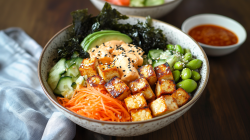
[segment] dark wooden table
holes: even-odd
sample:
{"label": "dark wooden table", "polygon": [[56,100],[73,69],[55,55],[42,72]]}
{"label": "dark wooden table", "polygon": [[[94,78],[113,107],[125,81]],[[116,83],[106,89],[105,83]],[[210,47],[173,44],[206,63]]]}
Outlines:
{"label": "dark wooden table", "polygon": [[[250,63],[250,41],[248,38],[243,45],[236,51],[228,55],[221,57],[208,57],[210,65],[210,75],[208,83],[201,97],[191,109],[181,117],[171,124],[155,132],[140,136],[132,137],[113,137],[101,135],[87,130],[77,125],[77,130],[75,138],[77,140],[83,139],[114,140],[130,140],[134,139],[141,140],[151,140],[180,139],[178,140],[195,139],[199,140],[202,139],[250,139]],[[42,46],[56,33],[61,29],[71,23],[72,19],[69,12],[79,9],[88,8],[91,15],[96,15],[100,12],[93,6],[89,0],[42,0],[38,1],[30,0],[0,0],[0,30],[12,27],[20,27]],[[174,11],[159,19],[180,28],[185,19],[196,14],[207,13],[213,13],[223,15],[234,19],[243,25],[250,35],[250,0],[184,0]]]}

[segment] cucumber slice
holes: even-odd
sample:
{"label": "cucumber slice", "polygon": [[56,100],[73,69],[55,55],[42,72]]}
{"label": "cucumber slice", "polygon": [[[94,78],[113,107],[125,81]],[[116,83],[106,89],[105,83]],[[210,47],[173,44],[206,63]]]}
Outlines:
{"label": "cucumber slice", "polygon": [[75,62],[78,69],[79,69],[80,66],[83,60],[83,58],[78,57],[73,61]]}
{"label": "cucumber slice", "polygon": [[130,0],[130,5],[128,6],[135,7],[143,7],[145,2],[145,0]]}
{"label": "cucumber slice", "polygon": [[73,58],[73,59],[66,60],[65,65],[65,66],[68,70],[69,66],[70,68],[72,64],[73,65],[75,63],[75,59],[77,58]]}
{"label": "cucumber slice", "polygon": [[65,76],[68,76],[75,77],[79,75],[79,71],[77,66],[75,62],[74,64],[71,65],[67,70],[65,74]]}
{"label": "cucumber slice", "polygon": [[159,49],[152,49],[154,50],[150,50],[149,53],[148,53],[151,59],[155,60],[159,59],[160,56],[163,52],[163,50]]}
{"label": "cucumber slice", "polygon": [[155,60],[152,64],[153,68],[154,68],[162,64],[166,63],[166,60],[164,59],[158,59],[160,60]]}
{"label": "cucumber slice", "polygon": [[56,87],[61,76],[65,71],[66,70],[65,63],[66,59],[64,58],[63,58],[59,60],[52,68],[49,72],[48,80],[47,81],[52,90],[54,90]]}
{"label": "cucumber slice", "polygon": [[58,95],[61,95],[67,98],[72,96],[69,95],[72,94],[73,90],[72,86],[71,86],[73,82],[72,79],[72,77],[68,76],[62,76],[59,81],[56,87],[53,92]]}
{"label": "cucumber slice", "polygon": [[145,6],[152,6],[164,4],[164,0],[146,0],[145,2]]}

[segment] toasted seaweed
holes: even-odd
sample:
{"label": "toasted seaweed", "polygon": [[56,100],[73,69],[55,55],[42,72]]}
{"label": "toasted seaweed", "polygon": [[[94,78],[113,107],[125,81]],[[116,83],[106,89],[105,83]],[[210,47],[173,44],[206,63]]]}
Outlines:
{"label": "toasted seaweed", "polygon": [[88,9],[78,10],[71,12],[71,15],[73,19],[73,27],[72,31],[70,31],[69,35],[69,39],[64,42],[63,45],[58,48],[58,57],[54,60],[58,60],[61,58],[70,58],[76,50],[79,54],[79,57],[84,58],[88,58],[89,54],[82,49],[80,45],[82,41],[87,35],[97,31],[104,30],[116,30],[126,34],[131,37],[133,41],[132,44],[141,47],[144,51],[146,55],[150,49],[154,49],[158,48],[161,49],[165,49],[167,42],[167,38],[163,35],[162,30],[152,27],[152,19],[148,16],[145,23],[137,21],[139,22],[135,25],[125,24],[119,24],[118,21],[128,19],[127,15],[123,15],[115,9],[112,9],[111,5],[106,2],[103,8],[99,15],[93,16],[90,14],[88,14]]}

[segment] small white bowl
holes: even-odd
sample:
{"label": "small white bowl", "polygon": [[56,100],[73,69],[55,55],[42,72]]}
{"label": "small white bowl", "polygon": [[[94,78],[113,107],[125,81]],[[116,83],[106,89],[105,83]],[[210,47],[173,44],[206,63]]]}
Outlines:
{"label": "small white bowl", "polygon": [[[165,15],[170,12],[179,5],[179,3],[183,0],[165,0],[164,4],[155,6],[141,7],[135,7],[123,6],[115,5],[110,3],[112,7],[113,8],[118,9],[116,10],[125,15],[134,15],[141,16],[145,17],[149,15],[153,18],[159,18]],[[103,0],[90,0],[95,7],[99,10],[101,11],[105,3],[105,1]]]}
{"label": "small white bowl", "polygon": [[239,23],[236,21],[232,19],[221,15],[213,14],[200,14],[191,17],[185,20],[181,27],[182,31],[183,31],[188,34],[189,31],[196,26],[206,24],[211,24],[223,27],[233,32],[237,35],[238,39],[238,40],[237,44],[227,46],[223,46],[217,47],[219,46],[213,46],[205,44],[199,42],[199,43],[203,48],[207,55],[212,56],[222,56],[231,53],[237,49],[243,44],[246,39],[247,35],[245,30],[243,26]]}

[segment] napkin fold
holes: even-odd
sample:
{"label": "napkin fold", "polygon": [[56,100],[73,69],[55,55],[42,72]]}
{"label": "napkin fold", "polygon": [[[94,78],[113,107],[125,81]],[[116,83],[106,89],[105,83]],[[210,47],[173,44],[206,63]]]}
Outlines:
{"label": "napkin fold", "polygon": [[69,140],[74,138],[76,130],[76,125],[64,116],[49,102],[40,85],[37,73],[37,67],[42,48],[20,28],[8,28],[0,31],[0,140],[40,140],[38,139],[46,140]]}

